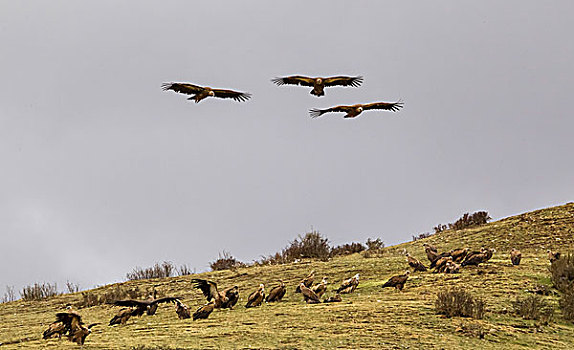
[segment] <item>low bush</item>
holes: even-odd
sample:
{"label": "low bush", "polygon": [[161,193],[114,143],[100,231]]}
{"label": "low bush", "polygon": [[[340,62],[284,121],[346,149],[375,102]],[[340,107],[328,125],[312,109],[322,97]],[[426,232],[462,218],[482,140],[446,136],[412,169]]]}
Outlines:
{"label": "low bush", "polygon": [[518,297],[513,303],[514,313],[520,316],[525,319],[530,320],[541,320],[547,322],[551,321],[554,313],[554,307],[547,301],[539,295],[530,295],[523,298]]}
{"label": "low bush", "polygon": [[174,265],[170,262],[164,261],[162,264],[156,263],[152,267],[146,268],[136,267],[130,272],[126,274],[127,280],[136,280],[156,278],[164,278],[173,276],[176,269]]}
{"label": "low bush", "polygon": [[331,249],[331,251],[330,256],[334,257],[335,256],[339,256],[348,255],[356,253],[360,253],[366,249],[366,247],[360,243],[356,242],[352,242],[354,243],[340,245]]}
{"label": "low bush", "polygon": [[565,292],[574,289],[574,253],[569,253],[564,255],[559,259],[553,262],[550,267],[551,279],[556,289],[557,289],[561,292]]}
{"label": "low bush", "polygon": [[412,235],[412,241],[416,241],[422,239],[427,238],[433,235],[431,234],[433,233],[427,232],[425,233],[421,233],[417,235]]}
{"label": "low bush", "polygon": [[574,289],[570,289],[566,291],[560,296],[559,303],[559,305],[562,312],[563,318],[570,321],[574,321]]}
{"label": "low bush", "polygon": [[477,226],[485,224],[492,219],[486,211],[480,211],[472,214],[466,213],[460,218],[455,222],[451,224],[448,224],[449,229],[459,230],[470,227]]}
{"label": "low bush", "polygon": [[472,317],[478,319],[482,319],[485,311],[485,305],[483,299],[479,297],[475,297],[461,288],[453,288],[451,289],[447,289],[439,292],[435,304],[435,309],[438,314],[442,314],[448,317],[460,316],[463,317]]}
{"label": "low bush", "polygon": [[229,270],[234,269],[245,266],[245,264],[232,257],[229,252],[223,251],[223,253],[220,253],[218,259],[210,263],[210,268],[211,266],[212,271]]}
{"label": "low bush", "polygon": [[20,293],[21,298],[25,300],[39,300],[48,298],[59,294],[57,290],[57,284],[44,283],[40,284],[41,283],[36,283],[33,285],[25,286]]}
{"label": "low bush", "polygon": [[16,296],[14,287],[12,286],[6,286],[6,291],[3,296],[0,302],[1,303],[11,302],[16,300]]}

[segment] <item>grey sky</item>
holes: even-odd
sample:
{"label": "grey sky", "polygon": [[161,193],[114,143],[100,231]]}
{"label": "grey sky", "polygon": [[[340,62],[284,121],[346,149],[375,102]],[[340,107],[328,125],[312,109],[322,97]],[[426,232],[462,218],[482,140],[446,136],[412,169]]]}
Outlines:
{"label": "grey sky", "polygon": [[[84,287],[122,280],[131,268],[167,260],[205,270],[223,249],[246,262],[277,251],[312,225],[336,244],[380,236],[388,245],[409,240],[413,234],[431,230],[435,224],[453,221],[465,211],[487,210],[496,218],[571,201],[574,188],[573,132],[570,97],[574,80],[573,3],[568,1],[396,2],[398,1],[316,1],[131,2],[99,1],[2,2],[0,14],[0,147],[0,230],[3,240],[0,262],[0,283],[17,287],[39,281],[78,282]],[[274,86],[269,79],[290,74],[323,75],[364,75],[362,88],[330,88],[322,99],[309,95],[310,88]],[[196,105],[177,93],[161,91],[161,82],[186,82],[250,92],[254,97],[245,103],[209,98]],[[308,108],[401,99],[406,103],[401,112],[369,111],[352,121],[334,113],[312,121]]]}

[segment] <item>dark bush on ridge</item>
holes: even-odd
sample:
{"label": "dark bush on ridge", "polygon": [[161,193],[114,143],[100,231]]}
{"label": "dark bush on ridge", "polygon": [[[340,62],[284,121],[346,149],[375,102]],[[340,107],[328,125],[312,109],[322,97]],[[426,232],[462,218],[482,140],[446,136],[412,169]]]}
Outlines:
{"label": "dark bush on ridge", "polygon": [[483,299],[479,297],[474,297],[463,289],[461,288],[453,288],[451,289],[447,289],[439,292],[435,304],[435,309],[438,314],[443,314],[450,318],[455,316],[470,317],[478,319],[482,319],[485,311],[485,305]]}
{"label": "dark bush on ridge", "polygon": [[565,292],[574,288],[574,253],[569,253],[564,255],[559,259],[553,262],[549,268],[551,273],[551,279],[553,283],[555,288],[561,292]]}
{"label": "dark bush on ridge", "polygon": [[433,233],[427,232],[425,233],[421,233],[417,235],[412,235],[412,241],[416,241],[422,239],[427,238],[433,235],[431,234]]}
{"label": "dark bush on ridge", "polygon": [[156,278],[162,278],[171,277],[176,270],[174,265],[170,262],[164,261],[161,265],[156,262],[154,266],[147,268],[135,267],[132,271],[126,274],[127,280],[136,280]]}
{"label": "dark bush on ridge", "polygon": [[328,260],[331,255],[331,248],[328,242],[328,239],[324,237],[317,231],[313,230],[312,232],[309,232],[304,235],[300,235],[280,252],[264,257],[254,263],[261,265],[280,264],[293,262],[299,259],[306,258],[318,259],[324,261]]}
{"label": "dark bush on ridge", "polygon": [[20,293],[22,299],[27,300],[39,300],[58,295],[59,294],[57,290],[57,284],[44,283],[40,284],[36,282],[35,284],[24,287]]}
{"label": "dark bush on ridge", "polygon": [[351,255],[349,254],[359,253],[365,250],[367,248],[361,244],[361,243],[356,242],[352,242],[354,243],[348,244],[340,245],[331,249],[331,254],[329,254],[333,257],[336,256]]}
{"label": "dark bush on ridge", "polygon": [[369,251],[373,251],[376,252],[382,250],[385,246],[384,242],[379,238],[374,239],[368,238],[366,242],[367,248]]}
{"label": "dark bush on ridge", "polygon": [[9,302],[17,300],[16,299],[15,291],[13,286],[6,286],[6,291],[3,296],[0,302],[0,303],[4,303]]}
{"label": "dark bush on ridge", "polygon": [[227,270],[234,269],[245,266],[245,264],[239,261],[233,257],[229,252],[223,251],[223,253],[220,253],[216,261],[210,263],[210,266],[213,272],[214,271]]}
{"label": "dark bush on ridge", "polygon": [[530,320],[542,320],[546,322],[551,321],[554,313],[554,309],[552,305],[547,301],[538,295],[530,295],[522,299],[518,297],[513,303],[514,312],[525,319]]}
{"label": "dark bush on ridge", "polygon": [[492,219],[486,211],[480,211],[472,214],[466,213],[454,223],[448,225],[450,229],[459,230],[470,227],[477,226],[485,224]]}

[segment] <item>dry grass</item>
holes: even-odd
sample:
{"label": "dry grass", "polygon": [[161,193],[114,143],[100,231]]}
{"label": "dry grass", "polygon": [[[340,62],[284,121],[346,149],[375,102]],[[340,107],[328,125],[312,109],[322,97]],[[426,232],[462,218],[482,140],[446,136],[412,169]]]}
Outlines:
{"label": "dry grass", "polygon": [[[137,287],[144,291],[155,285],[161,295],[178,295],[192,310],[205,302],[201,293],[191,288],[190,279],[199,277],[214,280],[222,287],[238,285],[242,295],[235,310],[215,310],[209,319],[200,321],[178,320],[172,305],[162,305],[155,316],[134,317],[124,326],[106,326],[118,309],[108,305],[98,305],[78,310],[87,323],[101,322],[87,339],[84,349],[299,349],[303,348],[382,349],[454,349],[469,348],[492,349],[546,348],[569,349],[574,338],[574,325],[564,320],[558,308],[555,317],[555,323],[543,327],[511,313],[513,301],[528,294],[524,291],[541,284],[551,286],[546,249],[563,251],[574,248],[574,203],[518,216],[459,232],[448,230],[424,239],[386,248],[377,257],[367,258],[360,254],[334,258],[327,261],[305,261],[282,265],[257,266],[161,279],[122,282],[122,288],[128,289]],[[63,310],[67,304],[77,304],[83,299],[80,293],[58,296],[40,301],[16,301],[0,305],[0,343],[25,338],[32,339],[21,343],[1,347],[7,349],[24,348],[75,348],[79,346],[64,341],[39,339],[42,332],[54,318],[55,313]],[[412,273],[402,292],[379,288],[392,275],[403,272],[408,267],[403,253],[404,248],[421,260],[427,261],[421,245],[425,242],[433,242],[441,251],[466,246],[473,248],[494,247],[498,250],[489,262],[478,267],[463,268],[461,274]],[[354,294],[344,295],[341,303],[306,305],[294,290],[297,282],[313,269],[330,279],[328,297],[342,280],[360,272],[362,281]],[[487,307],[484,319],[446,318],[435,314],[434,306],[438,289],[462,287],[484,300]],[[279,277],[287,283],[288,290],[283,302],[247,309],[243,308],[248,294],[256,289],[260,282],[271,288]],[[512,266],[508,254],[514,246],[523,252],[523,260],[520,266]],[[105,294],[113,285],[91,290],[95,294]],[[549,303],[558,304],[558,295],[548,296]]]}

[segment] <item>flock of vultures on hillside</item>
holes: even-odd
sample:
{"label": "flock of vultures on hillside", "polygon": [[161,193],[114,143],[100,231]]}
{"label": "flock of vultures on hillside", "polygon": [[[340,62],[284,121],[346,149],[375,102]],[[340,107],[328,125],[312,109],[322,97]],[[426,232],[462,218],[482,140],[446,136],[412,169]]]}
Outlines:
{"label": "flock of vultures on hillside", "polygon": [[[201,306],[192,314],[188,306],[183,303],[180,298],[171,296],[158,298],[156,292],[150,294],[148,300],[117,300],[111,304],[122,307],[109,321],[109,326],[126,324],[131,317],[135,316],[139,317],[145,314],[149,316],[155,315],[160,303],[175,303],[175,313],[179,319],[207,319],[215,309],[233,309],[240,299],[238,286],[233,286],[220,290],[215,282],[203,279],[191,279],[191,287],[200,290],[207,299],[207,303]],[[434,273],[459,273],[462,267],[473,266],[488,262],[496,251],[492,249],[481,248],[477,251],[472,251],[468,248],[461,248],[439,253],[435,246],[424,243],[425,252],[430,263],[428,267],[406,251],[407,265],[412,268],[414,272],[424,272],[434,268]],[[349,294],[354,292],[359,284],[360,272],[343,281],[339,287],[333,290],[331,296],[325,298],[328,288],[328,277],[324,276],[320,282],[315,283],[315,271],[313,270],[299,282],[293,292],[294,294],[301,293],[303,303],[310,304],[342,302],[341,294]],[[56,320],[43,332],[43,339],[66,336],[69,340],[83,345],[85,340],[91,332],[91,328],[100,323],[84,324],[80,315],[69,306],[67,312],[56,313]],[[277,284],[266,294],[264,284],[259,284],[258,288],[248,296],[245,308],[259,307],[264,303],[281,302],[288,290],[283,280],[279,280]],[[392,287],[398,292],[402,291],[409,277],[411,271],[407,269],[404,274],[392,276],[380,286],[383,288]],[[522,255],[520,251],[513,249],[510,253],[510,258],[512,265],[519,265]],[[548,250],[548,257],[551,263],[560,259],[560,253]]]}

